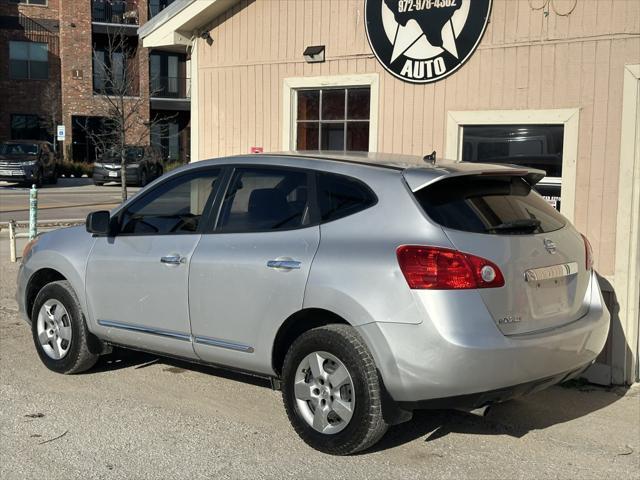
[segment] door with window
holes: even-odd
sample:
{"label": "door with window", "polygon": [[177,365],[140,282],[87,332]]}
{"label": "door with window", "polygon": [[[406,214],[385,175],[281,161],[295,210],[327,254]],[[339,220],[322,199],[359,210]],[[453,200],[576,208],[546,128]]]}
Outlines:
{"label": "door with window", "polygon": [[205,169],[177,177],[158,185],[124,208],[118,216],[119,227],[115,237],[97,237],[87,265],[86,288],[90,317],[99,332],[114,343],[134,344],[142,348],[195,358],[190,335],[188,293],[188,280],[190,263],[201,236],[201,230],[212,201],[219,174],[219,169]]}
{"label": "door with window", "polygon": [[193,255],[189,277],[189,302],[194,348],[199,357],[206,361],[267,373],[265,365],[270,365],[272,338],[282,321],[302,308],[305,286],[312,261],[318,247],[320,238],[319,227],[312,219],[312,175],[303,170],[280,167],[243,167],[234,169],[220,205],[216,228],[212,233],[204,234]]}

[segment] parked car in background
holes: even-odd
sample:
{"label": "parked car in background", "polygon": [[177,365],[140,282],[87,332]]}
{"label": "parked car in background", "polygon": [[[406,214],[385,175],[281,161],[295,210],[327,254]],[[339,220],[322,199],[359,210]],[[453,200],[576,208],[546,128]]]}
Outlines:
{"label": "parked car in background", "polygon": [[18,183],[27,186],[34,184],[40,188],[44,182],[55,184],[57,180],[57,160],[51,143],[38,140],[15,140],[0,143],[0,180]]}
{"label": "parked car in background", "polygon": [[592,264],[589,241],[531,188],[545,173],[533,168],[453,162],[426,165],[417,157],[291,153],[234,157],[198,162],[173,171],[114,210],[89,214],[86,226],[55,230],[27,244],[18,276],[17,301],[24,318],[31,324],[34,346],[42,362],[53,371],[68,374],[87,370],[114,345],[226,367],[272,378],[274,387],[281,388],[286,412],[296,432],[309,445],[326,453],[344,455],[368,448],[380,439],[389,425],[407,421],[415,408],[481,408],[574,378],[587,368],[602,350],[609,331],[609,317]]}
{"label": "parked car in background", "polygon": [[[163,165],[161,155],[157,148],[150,146],[127,146],[125,151],[126,161],[126,173],[127,185],[145,186],[148,183],[163,174]],[[121,182],[121,166],[120,151],[114,149],[110,149],[100,156],[94,164],[93,177],[93,181],[95,185],[102,185],[107,182]]]}

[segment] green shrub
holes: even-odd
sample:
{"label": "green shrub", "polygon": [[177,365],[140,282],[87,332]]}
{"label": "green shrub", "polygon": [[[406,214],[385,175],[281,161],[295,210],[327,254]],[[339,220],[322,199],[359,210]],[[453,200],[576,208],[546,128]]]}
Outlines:
{"label": "green shrub", "polygon": [[64,176],[67,178],[73,177],[77,178],[81,178],[83,175],[87,175],[88,177],[92,177],[93,171],[93,164],[86,163],[80,162],[67,162],[65,161],[58,164],[58,176]]}

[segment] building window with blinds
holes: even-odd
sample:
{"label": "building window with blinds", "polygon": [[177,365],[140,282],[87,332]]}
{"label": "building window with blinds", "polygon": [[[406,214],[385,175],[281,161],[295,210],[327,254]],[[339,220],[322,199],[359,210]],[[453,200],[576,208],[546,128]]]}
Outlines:
{"label": "building window with blinds", "polygon": [[370,87],[350,87],[348,88],[304,89],[297,90],[296,125],[295,146],[297,150],[359,151],[369,151],[370,110]]}

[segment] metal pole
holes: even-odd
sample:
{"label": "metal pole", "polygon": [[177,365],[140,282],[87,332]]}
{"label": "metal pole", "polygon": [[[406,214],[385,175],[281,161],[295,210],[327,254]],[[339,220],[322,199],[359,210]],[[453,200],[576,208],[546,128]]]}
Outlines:
{"label": "metal pole", "polygon": [[35,183],[30,190],[29,215],[29,239],[32,240],[37,236],[37,221],[38,193]]}
{"label": "metal pole", "polygon": [[15,264],[16,261],[16,238],[15,233],[16,227],[15,220],[9,220],[9,229],[10,251],[10,261]]}

